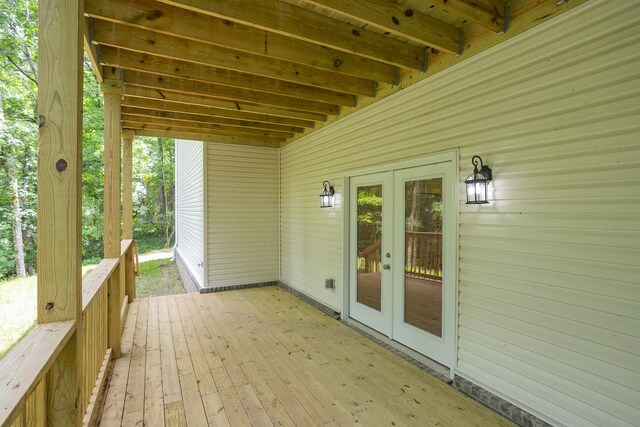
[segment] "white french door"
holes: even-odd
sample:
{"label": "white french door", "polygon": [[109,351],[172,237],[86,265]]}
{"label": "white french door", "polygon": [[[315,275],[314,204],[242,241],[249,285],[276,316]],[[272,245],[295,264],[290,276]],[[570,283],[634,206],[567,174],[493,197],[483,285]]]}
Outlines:
{"label": "white french door", "polygon": [[350,177],[349,251],[350,255],[349,315],[356,320],[421,353],[450,368],[454,363],[456,284],[456,247],[457,243],[455,209],[456,198],[455,185],[456,174],[454,162],[451,161]]}

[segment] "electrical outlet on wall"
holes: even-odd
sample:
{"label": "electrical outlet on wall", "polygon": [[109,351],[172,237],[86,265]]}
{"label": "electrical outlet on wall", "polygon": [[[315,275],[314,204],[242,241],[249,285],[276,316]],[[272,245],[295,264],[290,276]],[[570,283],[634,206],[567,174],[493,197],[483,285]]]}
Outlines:
{"label": "electrical outlet on wall", "polygon": [[335,285],[335,279],[331,278],[327,278],[329,279],[325,279],[325,288],[328,289],[334,289]]}

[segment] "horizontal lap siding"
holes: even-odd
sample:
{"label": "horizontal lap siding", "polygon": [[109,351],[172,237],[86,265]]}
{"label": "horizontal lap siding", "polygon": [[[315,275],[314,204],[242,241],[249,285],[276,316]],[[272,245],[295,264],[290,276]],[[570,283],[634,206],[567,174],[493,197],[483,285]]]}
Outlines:
{"label": "horizontal lap siding", "polygon": [[[460,152],[460,200],[464,197],[462,180],[472,171],[471,156],[479,154],[495,173],[491,205],[469,206],[460,201],[458,373],[555,423],[574,425],[631,425],[640,419],[640,164],[640,2],[592,0],[552,20],[360,112],[354,114],[281,150],[282,217],[281,221],[282,281],[339,310],[342,306],[342,212],[343,176],[350,171],[458,148]],[[331,210],[318,208],[318,195],[326,178],[336,186],[338,205]],[[335,291],[323,289],[324,277],[338,278]]]}
{"label": "horizontal lap siding", "polygon": [[258,283],[279,280],[278,218],[278,151],[274,149],[218,144],[209,144],[207,148],[208,170],[208,286],[215,286]]}
{"label": "horizontal lap siding", "polygon": [[176,220],[177,248],[188,269],[197,280],[201,287],[204,283],[204,198],[203,173],[204,157],[203,143],[198,141],[176,140]]}

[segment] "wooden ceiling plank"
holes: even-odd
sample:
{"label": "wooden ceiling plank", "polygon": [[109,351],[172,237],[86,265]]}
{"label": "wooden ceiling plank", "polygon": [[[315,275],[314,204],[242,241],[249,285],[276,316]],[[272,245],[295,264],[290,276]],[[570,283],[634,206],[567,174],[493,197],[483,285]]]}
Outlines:
{"label": "wooden ceiling plank", "polygon": [[500,0],[428,0],[437,7],[452,14],[457,15],[466,19],[474,22],[494,32],[499,33],[503,32],[504,28],[504,18],[505,2]]}
{"label": "wooden ceiling plank", "polygon": [[279,148],[281,144],[281,141],[262,138],[263,139],[254,138],[219,136],[217,136],[199,133],[183,132],[138,129],[134,131],[137,136],[174,139],[182,139],[199,141],[213,143],[244,145],[271,148]]}
{"label": "wooden ceiling plank", "polygon": [[94,21],[94,40],[100,44],[168,58],[266,77],[356,95],[374,96],[374,81],[336,73],[290,62],[199,42],[105,21],[99,19]]}
{"label": "wooden ceiling plank", "polygon": [[127,106],[123,106],[121,111],[123,115],[145,117],[162,118],[174,120],[181,120],[187,122],[194,122],[241,127],[245,127],[266,130],[279,131],[293,133],[301,133],[305,128],[286,125],[268,123],[245,120],[241,120],[217,117],[208,115],[191,114],[183,112],[166,111],[159,109],[153,109]]}
{"label": "wooden ceiling plank", "polygon": [[458,53],[460,44],[460,29],[430,16],[389,0],[307,0],[307,2],[342,14],[359,20],[388,32],[437,49],[452,53]]}
{"label": "wooden ceiling plank", "polygon": [[159,118],[135,116],[123,115],[122,120],[124,124],[141,123],[147,126],[155,125],[165,127],[167,131],[173,128],[178,128],[193,129],[197,131],[207,132],[214,131],[232,135],[262,136],[267,137],[286,138],[291,138],[295,135],[292,133],[273,131],[242,127],[225,126],[196,122],[187,122],[179,120],[175,120]]}
{"label": "wooden ceiling plank", "polygon": [[317,122],[324,122],[328,119],[326,114],[269,106],[253,103],[241,102],[215,98],[198,94],[177,92],[170,91],[159,88],[137,86],[130,84],[123,87],[125,98],[129,97],[148,100],[167,101],[181,104],[215,108],[227,110],[231,112],[239,112],[260,114],[287,119],[296,119]]}
{"label": "wooden ceiling plank", "polygon": [[229,0],[221,1],[199,0],[158,0],[163,3],[270,31],[297,39],[360,55],[390,64],[415,70],[423,70],[425,50],[418,46],[411,45],[395,39],[324,16],[288,3],[272,0]]}
{"label": "wooden ceiling plank", "polygon": [[122,107],[132,107],[147,111],[159,111],[165,113],[172,112],[212,118],[219,118],[239,120],[243,122],[246,121],[268,125],[276,125],[293,129],[314,128],[314,122],[306,120],[294,119],[255,113],[189,104],[175,102],[125,96],[122,102]]}
{"label": "wooden ceiling plank", "polygon": [[175,77],[188,80],[226,86],[230,91],[234,88],[255,91],[260,96],[267,98],[283,95],[303,99],[338,105],[349,106],[355,106],[353,95],[341,93],[254,75],[219,69],[208,66],[141,53],[118,48],[103,46],[102,51],[102,60],[105,65],[117,67],[125,69]]}
{"label": "wooden ceiling plank", "polygon": [[186,80],[173,77],[129,71],[124,71],[124,78],[125,84],[168,90],[193,94],[197,94],[239,102],[243,101],[292,109],[335,115],[339,110],[338,106],[320,102],[278,95],[274,95],[198,81]]}
{"label": "wooden ceiling plank", "polygon": [[396,85],[398,76],[398,68],[388,64],[289,37],[183,9],[159,3],[153,0],[137,0],[133,2],[129,0],[85,0],[85,13],[93,17],[188,39],[239,50],[246,52],[270,57],[375,81]]}
{"label": "wooden ceiling plank", "polygon": [[207,129],[198,127],[178,126],[171,126],[167,125],[142,122],[128,121],[122,121],[123,128],[131,129],[150,130],[156,130],[168,132],[188,132],[193,134],[210,135],[235,137],[248,138],[254,138],[260,140],[276,142],[284,142],[285,138],[278,136],[264,135],[257,133],[249,133],[225,130]]}

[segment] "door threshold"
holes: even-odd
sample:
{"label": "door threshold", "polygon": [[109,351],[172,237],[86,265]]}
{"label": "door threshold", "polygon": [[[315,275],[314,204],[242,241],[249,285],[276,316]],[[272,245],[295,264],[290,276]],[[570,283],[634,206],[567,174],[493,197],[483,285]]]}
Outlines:
{"label": "door threshold", "polygon": [[366,336],[382,346],[390,350],[399,356],[432,375],[438,379],[448,384],[452,383],[450,376],[450,369],[443,365],[408,347],[398,342],[391,339],[377,331],[351,318],[341,320],[343,323]]}

